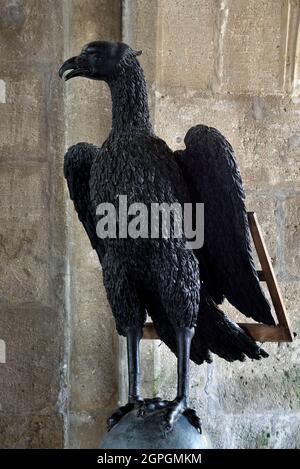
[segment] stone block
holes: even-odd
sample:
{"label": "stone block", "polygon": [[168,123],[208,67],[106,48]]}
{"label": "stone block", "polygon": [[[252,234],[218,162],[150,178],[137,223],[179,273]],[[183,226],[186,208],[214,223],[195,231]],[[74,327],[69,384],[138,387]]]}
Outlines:
{"label": "stone block", "polygon": [[[257,216],[258,222],[261,228],[264,240],[266,244],[269,255],[270,255],[273,267],[277,272],[280,244],[280,231],[277,220],[278,216],[278,202],[272,197],[259,192],[255,193],[246,194],[246,207],[248,211],[254,211]],[[256,267],[260,268],[259,261],[253,244],[253,251]]]}
{"label": "stone block", "polygon": [[106,300],[103,306],[94,288],[93,292],[94,300],[88,299],[88,292],[74,308],[73,313],[73,326],[72,343],[71,366],[71,378],[70,409],[74,412],[96,412],[100,406],[117,407],[118,395],[118,386],[117,382],[118,374],[118,365],[116,360],[117,352],[117,341],[114,320],[110,317],[106,317],[105,311],[108,310]]}
{"label": "stone block", "polygon": [[144,0],[133,0],[124,2],[123,15],[123,40],[136,50],[142,50],[142,55],[138,58],[143,68],[148,84],[148,91],[151,91],[155,81],[156,77],[158,63],[157,50],[160,38],[159,32],[160,16],[162,13],[160,10],[160,4],[164,3],[157,0],[152,0],[151,2]]}
{"label": "stone block", "polygon": [[106,430],[106,419],[117,409],[113,408],[105,407],[103,408],[99,408],[96,414],[90,414],[86,412],[76,414],[71,412],[69,419],[70,419],[69,438],[70,443],[69,448],[78,449],[94,449],[99,448],[100,442]]}
{"label": "stone block", "polygon": [[295,328],[296,323],[294,322],[298,319],[297,315],[299,310],[300,283],[298,280],[293,281],[286,281],[280,280],[279,283],[286,305],[289,315],[293,320]]}
{"label": "stone block", "polygon": [[[158,373],[160,372],[157,362],[157,358],[160,359],[160,353],[158,347],[159,341],[154,341],[144,340],[141,342],[140,353],[142,358],[141,361],[141,393],[144,398],[151,398],[155,396],[161,396],[159,386],[160,382]],[[127,371],[127,365],[126,367],[126,373]]]}
{"label": "stone block", "polygon": [[10,162],[17,160],[21,162],[35,160],[47,160],[51,163],[60,156],[62,162],[64,148],[62,144],[64,129],[62,117],[63,105],[62,98],[63,88],[57,73],[60,61],[55,64],[44,69],[31,65],[24,68],[16,62],[7,64],[1,69],[1,75],[6,88],[6,102],[0,106],[0,133],[6,137],[1,139],[0,146],[1,160]]}
{"label": "stone block", "polygon": [[[223,417],[223,423],[220,428],[223,432],[225,429],[225,441],[220,442],[223,448],[234,449],[234,448],[247,449],[268,449],[289,448],[291,449],[299,447],[299,418],[297,414],[291,412],[282,414],[266,412],[266,413],[243,416],[244,415]],[[219,435],[216,435],[217,439],[222,435],[218,430]]]}
{"label": "stone block", "polygon": [[168,2],[160,2],[160,8],[159,12],[160,20],[160,42],[158,42],[158,82],[160,87],[176,87],[199,90],[206,90],[210,88],[214,73],[214,25],[217,8],[216,3],[208,0],[189,0],[188,2],[184,1]]}
{"label": "stone block", "polygon": [[[15,304],[22,302],[35,302],[35,301],[54,306],[57,292],[54,285],[54,280],[50,273],[49,248],[49,225],[47,220],[42,220],[33,222],[23,221],[7,224],[2,218],[0,229],[0,257],[1,261],[0,292],[1,302]],[[55,271],[55,276],[59,273]]]}
{"label": "stone block", "polygon": [[269,358],[254,362],[248,359],[243,363],[236,362],[233,364],[226,363],[220,359],[216,359],[217,365],[217,372],[219,403],[222,409],[225,413],[241,414],[258,413],[262,413],[265,411],[293,411],[298,412],[300,407],[299,392],[299,363],[297,360],[297,349],[299,345],[296,341],[293,345],[270,343],[263,344],[263,348],[269,353]]}
{"label": "stone block", "polygon": [[63,448],[63,428],[62,417],[54,413],[52,414],[40,414],[36,413],[32,414],[24,412],[26,413],[20,413],[16,419],[16,415],[1,415],[0,422],[0,449],[52,449]]}
{"label": "stone block", "polygon": [[199,93],[189,92],[185,93],[163,89],[157,94],[156,113],[156,132],[174,149],[184,148],[183,140],[188,129],[197,124],[205,124],[216,128],[221,131],[233,146],[240,169],[245,189],[249,191],[261,190],[265,191],[269,188],[292,190],[296,188],[299,181],[300,171],[300,161],[298,148],[291,144],[291,139],[296,133],[299,109],[288,100],[276,97],[262,98],[238,97],[240,98],[224,97],[214,98]]}
{"label": "stone block", "polygon": [[[117,406],[118,394],[117,376],[118,372],[117,356],[118,344],[115,334],[115,325],[108,304],[102,281],[101,267],[75,212],[72,203],[67,202],[70,276],[70,289],[72,316],[71,351],[71,387],[69,408],[71,412],[69,443],[71,447],[82,445],[89,445],[82,432],[86,425],[80,420],[84,414],[94,415],[105,406],[108,410]],[[68,146],[84,140],[101,146],[111,127],[111,103],[109,89],[105,83],[83,79],[77,79],[66,83],[65,113],[68,131],[66,137]],[[79,54],[83,45],[93,40],[106,40],[117,41],[121,39],[121,5],[119,1],[88,0],[84,2],[76,0],[67,3],[65,12],[69,17],[69,49],[66,57]],[[78,423],[78,433],[76,428]]]}
{"label": "stone block", "polygon": [[208,95],[191,91],[182,93],[182,90],[170,90],[163,88],[157,93],[156,114],[156,131],[168,144],[174,150],[184,148],[184,138],[188,130],[195,125],[202,124],[214,127],[221,131],[232,144],[239,160],[242,158],[241,152],[242,148],[240,137],[240,124],[247,110],[247,101],[243,99],[236,100],[231,97],[221,98],[214,98]]}
{"label": "stone block", "polygon": [[281,94],[283,90],[284,56],[282,52],[285,44],[285,38],[282,32],[282,0],[230,0],[224,2],[227,15],[223,21],[223,42],[221,51],[223,64],[222,77],[222,91],[234,94],[260,94],[265,95]]}
{"label": "stone block", "polygon": [[284,242],[283,240],[284,248],[284,263],[285,273],[289,275],[294,276],[299,279],[300,273],[299,269],[300,255],[300,230],[299,226],[300,220],[300,196],[294,196],[286,199],[283,206],[284,208]]}
{"label": "stone block", "polygon": [[6,138],[1,140],[1,153],[2,157],[10,160],[18,159],[22,161],[35,158],[40,159],[45,158],[45,148],[48,143],[46,139],[47,131],[45,100],[46,99],[44,85],[45,76],[44,72],[30,66],[24,70],[20,64],[14,63],[1,68],[1,75],[6,85],[6,103],[0,106],[1,119],[0,122],[0,130],[2,135]]}
{"label": "stone block", "polygon": [[5,2],[1,2],[0,9],[0,55],[2,61],[7,62],[13,60],[25,64],[29,61],[44,63],[57,61],[57,58],[62,56],[63,47],[62,2],[58,0],[51,1],[51,4],[37,0],[10,0]]}
{"label": "stone block", "polygon": [[[1,412],[15,417],[23,413],[26,414],[40,412],[47,414],[55,411],[57,403],[60,385],[60,367],[62,334],[60,320],[57,311],[38,303],[25,303],[17,305],[10,305],[1,304],[1,322],[4,326],[1,330],[1,338],[6,342],[6,364],[1,365],[1,379],[0,394]],[[23,426],[17,420],[15,425]]]}
{"label": "stone block", "polygon": [[276,97],[268,97],[264,98],[254,98],[246,101],[247,105],[244,116],[240,123],[240,139],[242,146],[242,151],[241,168],[246,187],[252,190],[256,190],[260,189],[265,190],[270,187],[292,191],[296,189],[300,179],[300,154],[299,149],[293,143],[297,134],[299,111],[298,105],[294,105],[289,99]]}
{"label": "stone block", "polygon": [[49,197],[50,191],[49,182],[49,168],[47,164],[24,164],[19,165],[5,164],[1,164],[0,195],[2,202],[1,220],[11,220],[27,222],[34,222],[48,217]]}
{"label": "stone block", "polygon": [[68,16],[70,28],[69,32],[70,36],[70,56],[77,55],[80,51],[83,45],[89,42],[97,40],[116,41],[121,40],[121,4],[119,0],[85,0],[83,3],[82,0],[73,0],[69,2],[69,7],[66,12]]}

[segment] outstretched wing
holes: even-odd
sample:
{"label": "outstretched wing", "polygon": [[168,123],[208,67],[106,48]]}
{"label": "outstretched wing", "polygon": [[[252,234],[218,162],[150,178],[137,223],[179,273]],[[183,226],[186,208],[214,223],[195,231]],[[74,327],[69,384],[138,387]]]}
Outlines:
{"label": "outstretched wing", "polygon": [[64,159],[64,175],[67,181],[70,197],[74,201],[74,206],[78,214],[79,219],[82,223],[89,237],[92,247],[97,251],[100,261],[100,263],[104,253],[104,249],[102,241],[96,234],[96,229],[93,215],[91,211],[89,182],[91,167],[99,149],[95,146],[87,143],[78,143],[68,149]]}
{"label": "outstretched wing", "polygon": [[224,295],[230,303],[247,316],[267,324],[274,324],[269,304],[261,289],[253,261],[247,216],[244,202],[245,198],[241,178],[232,147],[222,134],[215,129],[201,125],[189,129],[185,139],[186,149],[175,153],[194,202],[204,202],[204,245],[202,249],[195,253],[198,257],[204,278],[204,282],[211,296],[219,303]]}

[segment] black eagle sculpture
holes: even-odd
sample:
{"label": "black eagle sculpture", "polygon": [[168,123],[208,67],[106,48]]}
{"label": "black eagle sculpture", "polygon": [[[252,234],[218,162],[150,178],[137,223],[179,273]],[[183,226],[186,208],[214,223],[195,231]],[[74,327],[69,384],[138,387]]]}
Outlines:
{"label": "black eagle sculpture", "polygon": [[[108,420],[109,430],[127,413],[136,407],[142,417],[144,408],[166,408],[163,425],[166,431],[170,430],[179,416],[183,413],[195,427],[199,427],[199,421],[194,411],[188,407],[189,381],[189,358],[198,364],[211,361],[211,352],[229,361],[244,360],[245,356],[254,359],[269,356],[239,326],[225,316],[218,306],[225,298],[243,314],[265,324],[274,324],[269,304],[261,289],[253,261],[241,178],[232,147],[220,132],[204,125],[197,125],[189,130],[185,138],[185,150],[173,152],[164,141],[155,135],[149,117],[146,83],[137,57],[140,53],[123,43],[102,42],[98,41],[85,46],[80,55],[67,60],[58,72],[66,81],[76,76],[105,81],[111,90],[112,102],[112,129],[101,149],[89,143],[77,143],[66,152],[64,163],[64,172],[75,208],[102,265],[104,283],[119,334],[127,338],[129,381],[128,404],[118,409]],[[96,228],[98,219],[96,211],[100,203],[112,203],[117,207],[118,197],[123,194],[127,196],[128,204],[139,202],[149,207],[152,203],[204,203],[205,217],[204,242],[202,249],[188,250],[185,238],[120,238],[98,238]],[[139,345],[147,312],[152,319],[158,336],[178,357],[177,397],[171,402],[158,398],[144,401],[140,394]]]}

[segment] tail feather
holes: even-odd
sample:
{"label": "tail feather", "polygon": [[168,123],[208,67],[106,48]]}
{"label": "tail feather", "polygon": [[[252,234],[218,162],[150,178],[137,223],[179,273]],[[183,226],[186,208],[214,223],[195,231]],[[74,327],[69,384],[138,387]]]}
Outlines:
{"label": "tail feather", "polygon": [[[194,337],[192,341],[190,358],[197,364],[201,364],[205,361],[209,363],[213,361],[211,352],[230,362],[237,360],[244,361],[246,357],[258,360],[262,358],[268,357],[268,355],[244,330],[226,316],[208,295],[204,287],[201,290],[201,301],[197,320],[197,324]],[[176,354],[176,341],[174,328],[160,308],[160,314],[151,315],[158,335],[165,344]]]}
{"label": "tail feather", "polygon": [[191,352],[191,358],[195,363],[200,364],[207,360],[206,355],[207,350],[230,362],[237,360],[244,361],[246,357],[259,360],[264,357],[268,357],[268,355],[246,332],[224,314],[207,294],[203,289],[201,293],[201,300],[195,333],[192,343]]}

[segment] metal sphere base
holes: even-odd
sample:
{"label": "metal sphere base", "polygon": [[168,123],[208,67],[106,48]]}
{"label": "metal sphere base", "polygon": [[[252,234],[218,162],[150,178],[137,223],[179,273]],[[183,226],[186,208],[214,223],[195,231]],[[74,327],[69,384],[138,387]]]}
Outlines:
{"label": "metal sphere base", "polygon": [[176,421],[172,430],[168,433],[164,433],[162,425],[165,408],[153,411],[147,411],[143,417],[138,417],[136,410],[133,410],[123,417],[120,422],[111,429],[104,437],[100,445],[100,449],[207,449],[211,448],[211,444],[207,434],[205,432],[199,433],[188,421],[186,417],[182,416]]}

